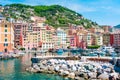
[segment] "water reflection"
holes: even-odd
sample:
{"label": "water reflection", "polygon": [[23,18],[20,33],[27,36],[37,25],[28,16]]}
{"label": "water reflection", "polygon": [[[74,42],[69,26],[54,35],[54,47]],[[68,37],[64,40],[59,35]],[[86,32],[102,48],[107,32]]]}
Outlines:
{"label": "water reflection", "polygon": [[49,74],[44,74],[40,73],[42,74],[33,73],[29,73],[25,71],[25,69],[26,67],[31,65],[31,64],[30,60],[32,55],[31,54],[27,54],[25,55],[19,59],[5,60],[0,61],[0,80],[68,80],[66,79],[65,79],[57,75]]}

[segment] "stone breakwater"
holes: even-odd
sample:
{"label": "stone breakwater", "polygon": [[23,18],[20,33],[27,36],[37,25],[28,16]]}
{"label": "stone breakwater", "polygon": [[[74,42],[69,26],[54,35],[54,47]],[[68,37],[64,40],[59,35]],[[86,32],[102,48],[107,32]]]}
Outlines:
{"label": "stone breakwater", "polygon": [[85,80],[91,79],[95,79],[110,80],[120,80],[120,75],[114,71],[113,66],[109,63],[101,63],[103,62],[99,63],[90,61],[85,62],[87,61],[75,60],[65,60],[61,59],[63,60],[57,59],[49,59],[47,60],[42,60],[38,63],[33,64],[32,67],[27,68],[26,70],[30,72],[42,73],[57,74],[61,76],[71,78],[76,80],[80,80],[84,79],[82,80],[87,79]]}

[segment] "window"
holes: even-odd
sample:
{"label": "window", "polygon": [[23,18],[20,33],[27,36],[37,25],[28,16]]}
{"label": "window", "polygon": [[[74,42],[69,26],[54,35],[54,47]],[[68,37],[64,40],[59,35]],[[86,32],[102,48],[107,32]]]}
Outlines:
{"label": "window", "polygon": [[5,39],[5,42],[7,42],[7,39]]}
{"label": "window", "polygon": [[8,46],[8,43],[4,43],[4,46]]}
{"label": "window", "polygon": [[7,37],[7,34],[5,34],[5,37]]}
{"label": "window", "polygon": [[7,32],[7,29],[5,29],[5,32]]}
{"label": "window", "polygon": [[7,25],[5,25],[5,28],[7,28]]}

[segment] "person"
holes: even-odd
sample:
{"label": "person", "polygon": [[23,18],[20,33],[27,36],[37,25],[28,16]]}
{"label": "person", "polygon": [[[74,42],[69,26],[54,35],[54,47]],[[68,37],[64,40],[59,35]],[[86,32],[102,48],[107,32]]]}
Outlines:
{"label": "person", "polygon": [[35,52],[34,56],[36,57],[37,55]]}
{"label": "person", "polygon": [[97,53],[99,59],[100,56],[100,53]]}

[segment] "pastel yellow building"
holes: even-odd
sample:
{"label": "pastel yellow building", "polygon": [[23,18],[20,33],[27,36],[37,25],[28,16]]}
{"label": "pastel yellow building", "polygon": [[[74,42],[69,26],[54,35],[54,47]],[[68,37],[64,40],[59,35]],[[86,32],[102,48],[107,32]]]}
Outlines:
{"label": "pastel yellow building", "polygon": [[110,45],[110,33],[109,32],[105,32],[104,34],[103,32],[103,44],[107,46]]}
{"label": "pastel yellow building", "polygon": [[103,45],[103,39],[102,34],[96,34],[96,45]]}
{"label": "pastel yellow building", "polygon": [[38,48],[38,46],[39,40],[38,42],[39,36],[38,38],[39,33],[35,31],[31,31],[33,32],[27,32],[26,37],[24,39],[24,45],[23,45],[26,50],[33,50]]}
{"label": "pastel yellow building", "polygon": [[5,20],[0,20],[0,52],[12,52],[14,48],[14,28],[13,23],[9,22]]}
{"label": "pastel yellow building", "polygon": [[42,43],[42,47],[41,48],[42,50],[46,50],[54,48],[54,43],[56,43],[52,41],[54,41],[53,38],[53,34],[52,36],[53,33],[51,29],[50,30],[43,28],[42,28],[40,32],[40,40]]}

